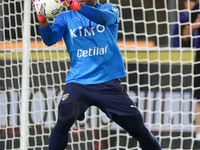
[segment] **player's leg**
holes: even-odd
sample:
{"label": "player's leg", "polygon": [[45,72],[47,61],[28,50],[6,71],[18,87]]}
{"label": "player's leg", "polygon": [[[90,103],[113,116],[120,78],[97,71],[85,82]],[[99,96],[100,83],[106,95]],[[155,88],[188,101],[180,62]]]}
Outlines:
{"label": "player's leg", "polygon": [[161,148],[157,140],[153,134],[146,128],[144,124],[143,119],[140,113],[139,114],[132,116],[121,116],[113,115],[112,120],[115,122],[124,129],[133,137],[137,140],[138,140],[140,144],[142,149],[145,150],[161,150]]}
{"label": "player's leg", "polygon": [[59,104],[58,109],[58,119],[56,124],[52,132],[51,133],[49,143],[49,150],[63,150],[66,148],[68,141],[68,133],[70,129],[76,120],[80,120],[84,119],[84,113],[90,105],[88,101],[87,100],[87,96],[83,97],[82,93],[87,93],[89,92],[84,90],[84,86],[79,84],[74,83],[70,83],[65,85],[65,90]]}
{"label": "player's leg", "polygon": [[159,150],[161,149],[159,144],[155,137],[153,136],[145,126],[140,112],[137,108],[134,103],[127,94],[123,87],[122,86],[120,80],[113,80],[108,82],[104,83],[98,85],[99,92],[98,100],[97,98],[98,103],[97,107],[98,107],[110,118],[118,124],[123,128],[131,135],[140,142],[141,146],[144,150]]}
{"label": "player's leg", "polygon": [[59,105],[58,112],[58,119],[56,124],[54,128],[51,133],[49,143],[49,150],[63,150],[66,148],[68,141],[68,133],[71,127],[77,119],[83,112],[82,108],[81,108],[77,105],[76,104],[66,103],[67,104]]}

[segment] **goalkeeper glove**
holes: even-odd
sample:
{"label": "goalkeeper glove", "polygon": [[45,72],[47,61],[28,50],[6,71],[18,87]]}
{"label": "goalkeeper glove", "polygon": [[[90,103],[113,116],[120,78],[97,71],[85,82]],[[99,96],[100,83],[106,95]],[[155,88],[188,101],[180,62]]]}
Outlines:
{"label": "goalkeeper glove", "polygon": [[[46,18],[44,18],[37,13],[36,13],[38,21],[44,21],[48,19]],[[32,0],[31,4],[34,9],[35,9],[35,3],[34,5],[35,1],[36,0]]]}
{"label": "goalkeeper glove", "polygon": [[81,4],[78,0],[60,0],[60,2],[65,2],[63,3],[64,5],[64,6],[68,7],[73,10],[78,11],[80,10]]}
{"label": "goalkeeper glove", "polygon": [[48,19],[41,16],[37,13],[36,12],[38,21],[44,21]]}

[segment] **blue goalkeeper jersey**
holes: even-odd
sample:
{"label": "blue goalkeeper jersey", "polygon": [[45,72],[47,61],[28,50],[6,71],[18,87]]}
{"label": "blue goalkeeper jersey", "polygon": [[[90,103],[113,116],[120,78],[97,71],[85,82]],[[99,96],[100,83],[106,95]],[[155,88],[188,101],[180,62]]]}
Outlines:
{"label": "blue goalkeeper jersey", "polygon": [[[89,6],[83,5],[80,11],[80,13],[72,10],[64,12],[57,16],[51,28],[49,25],[43,28],[40,27],[40,31],[43,41],[48,45],[55,44],[63,36],[70,58],[71,62],[70,71],[67,75],[65,81],[66,83],[73,82],[84,84],[96,84],[105,82],[113,79],[125,77],[125,71],[122,57],[119,49],[117,44],[117,40],[119,19],[119,12],[116,6],[112,5],[114,4],[107,3],[103,5],[97,3],[96,8],[92,9],[99,9],[103,11],[109,11],[115,14],[116,19],[115,23],[111,24],[102,25],[99,20],[93,16],[92,12],[88,12],[91,17],[90,19],[87,18],[83,15]],[[95,22],[90,20],[92,20],[91,18],[94,18]],[[54,39],[51,38],[53,35]]]}

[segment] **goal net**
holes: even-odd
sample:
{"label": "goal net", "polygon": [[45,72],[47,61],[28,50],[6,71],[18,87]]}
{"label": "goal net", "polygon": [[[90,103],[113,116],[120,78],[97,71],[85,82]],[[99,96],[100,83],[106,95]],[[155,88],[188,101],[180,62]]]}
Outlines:
{"label": "goal net", "polygon": [[[161,145],[163,150],[173,150],[177,149],[182,150],[192,149],[196,131],[195,118],[196,114],[195,112],[197,100],[193,99],[193,71],[194,59],[197,49],[189,47],[187,48],[173,48],[170,40],[174,37],[180,37],[180,34],[172,35],[173,26],[177,24],[176,19],[179,13],[183,11],[178,0],[97,0],[102,4],[109,2],[114,4],[119,8],[120,14],[120,19],[118,39],[118,45],[122,54],[126,70],[127,77],[122,79],[122,83],[126,89],[131,98],[137,105],[143,116],[145,124],[148,128],[156,137]],[[27,6],[31,4],[31,0],[0,0],[0,150],[11,150],[15,149],[26,150],[48,150],[49,135],[56,122],[57,116],[57,106],[60,100],[65,84],[65,77],[69,71],[70,64],[70,60],[63,41],[60,41],[56,44],[50,47],[45,46],[41,39],[35,12],[30,8],[28,11]],[[118,126],[96,107],[92,106],[85,113],[85,120],[76,122],[70,130],[68,150],[136,150],[140,149],[138,142]],[[50,24],[54,21],[50,19]]]}

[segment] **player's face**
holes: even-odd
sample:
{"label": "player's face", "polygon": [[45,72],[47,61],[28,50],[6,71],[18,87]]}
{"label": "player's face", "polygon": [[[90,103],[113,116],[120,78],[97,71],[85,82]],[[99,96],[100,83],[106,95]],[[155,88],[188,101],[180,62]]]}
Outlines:
{"label": "player's face", "polygon": [[96,6],[96,0],[77,0],[80,2],[86,5],[93,6],[93,7]]}

